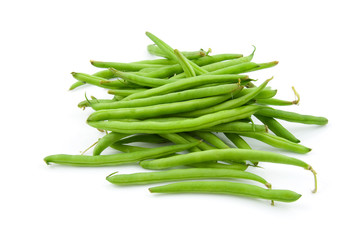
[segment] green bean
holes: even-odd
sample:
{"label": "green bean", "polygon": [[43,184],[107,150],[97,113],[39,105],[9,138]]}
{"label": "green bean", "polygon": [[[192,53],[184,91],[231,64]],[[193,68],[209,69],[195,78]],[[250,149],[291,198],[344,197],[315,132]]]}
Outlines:
{"label": "green bean", "polygon": [[[176,133],[168,133],[166,134],[159,134],[159,136],[168,140],[176,144],[183,144],[191,142],[195,142],[193,141],[189,141],[184,138],[178,134]],[[188,151],[193,152],[201,151],[201,149],[199,147],[200,144],[204,144],[203,143],[202,141],[199,145],[192,148],[188,149]],[[200,140],[195,140],[198,141]]]}
{"label": "green bean", "polygon": [[127,81],[140,86],[151,87],[156,87],[161,86],[172,82],[176,82],[173,80],[157,78],[153,78],[142,76],[136,74],[124,72],[119,71],[113,68],[110,68],[110,69],[114,74],[114,75],[123,79]]}
{"label": "green bean", "polygon": [[258,113],[258,114],[263,116],[276,118],[291,122],[303,123],[304,124],[309,124],[324,125],[328,123],[328,121],[325,117],[321,117],[308,115],[304,115],[292,112],[285,111],[272,108],[268,107],[261,109]]}
{"label": "green bean", "polygon": [[[254,49],[252,53],[249,56],[243,57],[242,56],[238,58],[232,59],[223,59],[223,61],[214,62],[214,63],[203,66],[201,64],[197,63],[200,67],[201,65],[203,69],[209,72],[213,72],[221,69],[233,66],[239,64],[251,61],[255,52],[256,48],[254,46]],[[178,79],[186,77],[184,73],[182,73],[172,77],[171,79]],[[229,61],[224,61],[224,60],[228,60]]]}
{"label": "green bean", "polygon": [[84,82],[100,87],[110,89],[117,89],[122,87],[126,87],[129,86],[125,83],[121,81],[111,81],[104,78],[99,77],[87,74],[81,73],[77,73],[73,72],[70,74],[72,74],[74,78],[82,82]]}
{"label": "green bean", "polygon": [[81,166],[112,166],[124,164],[133,163],[143,160],[147,159],[160,157],[168,155],[173,153],[182,151],[195,146],[199,143],[189,143],[187,144],[176,145],[154,148],[148,149],[146,150],[128,153],[124,153],[109,155],[85,156],[87,155],[68,155],[64,154],[52,155],[45,157],[44,161],[48,164],[53,163],[68,165]]}
{"label": "green bean", "polygon": [[147,64],[164,65],[173,65],[178,63],[175,61],[170,60],[165,58],[166,59],[160,59],[144,60],[132,62],[133,64],[137,63],[138,64]]}
{"label": "green bean", "polygon": [[310,165],[298,159],[272,152],[244,149],[237,149],[231,148],[229,149],[219,149],[206,151],[196,152],[152,160],[141,161],[140,164],[143,168],[156,170],[169,168],[196,163],[223,160],[225,159],[237,162],[245,160],[283,164],[291,165],[301,167],[312,172],[314,176],[315,182],[315,186],[314,193],[317,189],[317,184],[316,173]]}
{"label": "green bean", "polygon": [[252,173],[243,171],[230,169],[210,168],[189,168],[185,169],[174,169],[162,171],[152,172],[145,172],[129,174],[121,174],[113,173],[106,177],[106,180],[113,184],[120,185],[148,184],[171,181],[185,180],[204,179],[216,179],[220,178],[233,179],[245,179],[255,181],[264,184],[266,187],[271,188],[271,184],[261,177]]}
{"label": "green bean", "polygon": [[205,162],[201,163],[198,163],[186,165],[191,167],[208,168],[213,168],[230,169],[245,171],[249,165],[241,163],[236,163],[232,162],[231,164],[227,164],[216,162]]}
{"label": "green bean", "polygon": [[[107,104],[107,103],[92,104],[93,109],[97,110],[104,109],[129,108],[134,107],[142,107],[147,106],[167,103],[185,101],[183,100],[197,99],[206,97],[215,96],[235,92],[239,92],[243,87],[236,84],[223,84],[216,86],[203,88],[193,89],[186,90],[162,95],[145,98],[136,99],[127,101],[120,101]],[[109,90],[108,93],[118,93],[125,95],[128,93],[135,93],[134,90]],[[138,92],[141,90],[135,90]]]}
{"label": "green bean", "polygon": [[[167,56],[159,47],[154,44],[152,44],[147,46],[147,49],[150,54],[157,56],[164,57],[166,58]],[[207,55],[205,51],[201,49],[200,51],[186,52],[186,51],[181,53],[189,59],[195,59],[200,58]]]}
{"label": "green bean", "polygon": [[[277,93],[277,90],[274,90],[265,88],[264,90],[260,91],[256,97],[254,99],[258,100],[261,99],[265,99],[274,97]],[[238,96],[243,96],[248,94],[253,91],[256,91],[257,87],[253,88],[244,88],[242,92],[238,94],[240,95]]]}
{"label": "green bean", "polygon": [[176,56],[179,63],[183,69],[184,72],[187,77],[195,77],[196,75],[196,74],[193,68],[187,59],[185,59],[184,55],[182,55],[180,51],[176,49],[174,50],[175,56]]}
{"label": "green bean", "polygon": [[123,138],[128,136],[128,134],[116,133],[117,132],[112,132],[108,134],[107,134],[99,140],[95,147],[94,146],[93,154],[94,156],[99,155],[108,147],[112,144],[118,141]]}
{"label": "green bean", "polygon": [[246,62],[223,68],[210,72],[209,72],[204,75],[211,75],[228,74],[238,74],[247,72],[259,66],[258,64],[251,62]]}
{"label": "green bean", "polygon": [[[155,143],[164,143],[168,142],[167,140],[156,134],[137,134],[139,135],[134,135],[124,138],[121,139],[116,143],[123,144],[136,142]],[[186,143],[188,143],[187,141]]]}
{"label": "green bean", "polygon": [[[113,73],[111,71],[107,70],[102,70],[104,71],[100,71],[93,74],[91,75],[107,79],[110,79],[114,77]],[[85,84],[85,83],[81,81],[78,81],[71,85],[72,86],[68,89],[71,90],[72,90],[80,86]]]}
{"label": "green bean", "polygon": [[201,129],[198,131],[206,131],[219,132],[230,133],[249,132],[255,132],[253,131],[260,132],[266,132],[267,130],[266,126],[262,125],[254,124],[255,125],[246,122],[237,121],[233,122],[232,122],[216,125],[209,128]]}
{"label": "green bean", "polygon": [[241,80],[245,80],[249,77],[241,75],[232,75],[225,75],[203,76],[199,76],[183,79],[180,81],[172,82],[162,86],[147,90],[127,96],[124,100],[129,100],[149,97],[179,91],[184,90],[198,86],[210,83],[235,83]]}
{"label": "green bean", "polygon": [[277,65],[280,62],[276,61],[272,61],[272,62],[263,63],[259,63],[257,67],[255,67],[252,69],[247,72],[250,72],[256,71],[260,70],[273,67]]}
{"label": "green bean", "polygon": [[[207,65],[215,63],[220,63],[223,61],[228,62],[225,60],[228,60],[242,58],[242,54],[217,54],[219,55],[207,56],[193,60],[193,62],[199,66],[203,66],[205,68]],[[148,77],[162,78],[166,78],[177,74],[182,75],[182,71],[183,71],[182,67],[178,64],[175,65],[161,68],[152,72],[146,73],[141,73],[139,72],[136,74]],[[178,79],[176,77],[172,77],[172,80]]]}
{"label": "green bean", "polygon": [[185,113],[182,113],[178,116],[187,117],[196,117],[211,113],[217,112],[223,110],[229,109],[242,106],[255,97],[259,92],[265,88],[268,83],[272,78],[265,81],[254,91],[252,91],[249,93],[243,96],[224,102],[221,104],[216,105],[209,108],[202,109],[193,111],[189,111]]}
{"label": "green bean", "polygon": [[[154,35],[149,32],[146,32],[146,36],[148,36],[162,51],[166,54],[169,59],[173,60],[177,60],[177,58],[174,52],[174,49],[170,47],[170,46],[160,39]],[[186,58],[184,60],[190,65],[192,66],[197,75],[203,74],[207,72],[206,70],[200,68],[198,65],[191,61]]]}
{"label": "green bean", "polygon": [[166,118],[162,121],[125,121],[114,120],[102,121],[88,121],[89,125],[98,129],[108,130],[116,132],[133,134],[136,133],[167,133],[186,132],[207,128],[223,123],[231,122],[237,120],[248,117],[257,112],[262,106],[250,105],[228,110],[226,110],[210,114],[205,115],[197,118],[191,119],[180,120],[166,121]]}
{"label": "green bean", "polygon": [[145,150],[148,148],[140,147],[136,146],[126,145],[116,142],[109,146],[114,149],[125,153],[134,152]]}
{"label": "green bean", "polygon": [[211,144],[217,148],[220,149],[225,149],[230,148],[227,144],[223,142],[220,138],[213,134],[213,133],[205,131],[195,131],[194,134],[202,139],[207,142]]}
{"label": "green bean", "polygon": [[267,126],[274,134],[278,136],[286,139],[293,142],[298,143],[301,141],[298,139],[290,132],[277,121],[274,118],[262,116],[257,114],[255,114],[256,119],[257,118]]}
{"label": "green bean", "polygon": [[[185,139],[186,140],[190,142],[196,142],[200,140],[192,136],[189,133],[183,132],[177,134],[179,135]],[[208,144],[203,141],[197,146],[200,150],[202,150],[203,151],[216,149],[216,148]]]}
{"label": "green bean", "polygon": [[251,149],[251,148],[246,141],[237,134],[235,133],[224,133],[225,135],[237,148],[242,149]]}
{"label": "green bean", "polygon": [[295,101],[289,101],[278,99],[272,98],[268,98],[270,99],[256,99],[256,101],[255,102],[259,104],[268,105],[283,106],[287,106],[296,104]]}
{"label": "green bean", "polygon": [[231,98],[231,94],[224,94],[224,95],[209,97],[206,98],[189,100],[181,102],[168,103],[156,105],[140,107],[136,108],[127,108],[111,109],[99,110],[93,113],[88,117],[88,121],[95,121],[113,119],[120,119],[124,118],[127,119],[143,119],[165,115],[184,112],[204,108],[209,107],[227,100],[227,99]]}
{"label": "green bean", "polygon": [[116,100],[112,99],[94,99],[92,100],[88,100],[80,101],[82,102],[78,103],[78,107],[81,108],[89,107],[97,104],[107,104],[116,102]]}
{"label": "green bean", "polygon": [[164,67],[164,65],[160,64],[150,64],[132,63],[128,63],[112,62],[108,62],[96,61],[92,60],[90,61],[93,66],[101,68],[112,68],[123,71],[138,71],[144,68],[149,68]]}
{"label": "green bean", "polygon": [[223,194],[250,197],[270,200],[275,201],[288,202],[292,202],[297,200],[302,196],[295,192],[288,190],[266,189],[253,185],[243,183],[239,183],[223,181],[189,181],[187,182],[172,183],[166,185],[149,188],[150,193],[200,193]]}
{"label": "green bean", "polygon": [[293,142],[281,137],[267,133],[255,132],[239,132],[240,135],[247,137],[253,138],[263,142],[274,147],[283,149],[294,152],[303,154],[307,153],[312,150],[311,149],[300,144]]}
{"label": "green bean", "polygon": [[141,92],[147,90],[146,88],[137,88],[135,89],[120,89],[112,90],[114,89],[108,90],[108,92],[109,94],[121,96],[125,97],[134,93]]}

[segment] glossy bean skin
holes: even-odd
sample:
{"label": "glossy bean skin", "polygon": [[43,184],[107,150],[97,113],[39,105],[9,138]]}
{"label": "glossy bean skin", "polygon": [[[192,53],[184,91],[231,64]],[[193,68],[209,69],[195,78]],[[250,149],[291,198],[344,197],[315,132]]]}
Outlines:
{"label": "glossy bean skin", "polygon": [[[104,71],[100,71],[93,74],[91,75],[107,79],[110,79],[114,77],[113,73],[109,70],[102,70]],[[71,90],[73,90],[78,87],[85,84],[85,82],[79,81],[78,81],[71,85],[72,86],[68,89]]]}
{"label": "glossy bean skin", "polygon": [[123,79],[134,84],[136,84],[143,87],[156,87],[161,86],[172,82],[176,82],[174,80],[158,78],[155,78],[138,75],[133,73],[123,72],[117,70],[113,68],[110,68],[110,69],[114,74],[114,75]]}
{"label": "glossy bean skin", "polygon": [[121,185],[146,184],[149,184],[162,182],[182,180],[209,179],[215,179],[220,178],[233,179],[231,178],[240,179],[244,179],[256,181],[263,184],[269,188],[271,188],[271,184],[261,177],[252,173],[243,171],[230,169],[210,168],[189,168],[185,169],[175,169],[162,171],[152,172],[147,172],[128,174],[111,174],[105,179],[114,184]]}
{"label": "glossy bean skin", "polygon": [[227,67],[223,68],[210,72],[209,72],[204,75],[210,75],[229,74],[238,74],[247,72],[259,66],[259,65],[253,62],[244,62],[246,63],[242,63]]}
{"label": "glossy bean skin", "polygon": [[179,91],[188,89],[206,84],[213,83],[236,83],[240,80],[245,80],[249,78],[247,76],[239,75],[220,75],[208,76],[198,76],[184,79],[163,85],[152,89],[146,90],[142,92],[133,94],[126,97],[124,100],[129,100],[149,97]]}
{"label": "glossy bean skin", "polygon": [[[269,89],[270,88],[265,88],[257,94],[257,95],[253,98],[257,100],[260,99],[266,99],[274,97],[277,93],[277,90]],[[256,87],[254,88],[244,88],[242,92],[238,94],[240,95],[238,96],[243,96],[248,94],[253,91],[256,91]]]}
{"label": "glossy bean skin", "polygon": [[239,135],[256,139],[274,147],[286,150],[297,153],[305,154],[311,151],[311,148],[309,148],[300,144],[296,143],[293,142],[281,137],[267,133],[253,132],[240,132]]}
{"label": "glossy bean skin", "polygon": [[[193,99],[198,99],[206,97],[216,96],[228,93],[238,92],[243,88],[237,84],[225,84],[211,87],[185,90],[183,91],[170,93],[162,95],[145,98],[136,99],[127,101],[120,101],[108,103],[95,103],[91,105],[93,109],[97,110],[106,109],[128,108],[149,106],[154,105],[183,101]],[[128,91],[133,91],[132,94],[136,90],[108,90],[115,93],[119,91],[123,92]]]}
{"label": "glossy bean skin", "polygon": [[189,181],[187,182],[173,183],[161,186],[157,186],[148,189],[152,193],[200,193],[223,194],[250,197],[270,200],[275,201],[288,202],[292,202],[297,200],[302,196],[295,192],[288,190],[266,189],[253,185],[242,183],[231,182],[225,181]]}
{"label": "glossy bean skin", "polygon": [[[196,142],[200,140],[194,137],[189,133],[185,132],[182,132],[177,134],[179,135],[185,139],[189,142]],[[216,149],[216,148],[210,145],[203,141],[197,146],[200,150],[202,150],[203,151]]]}
{"label": "glossy bean skin", "polygon": [[306,124],[325,125],[329,122],[328,121],[325,117],[321,117],[309,115],[304,115],[292,112],[285,111],[271,108],[267,107],[268,108],[261,109],[258,113],[258,114],[263,116],[276,118],[291,122],[294,122]]}
{"label": "glossy bean skin", "polygon": [[111,109],[99,110],[93,113],[88,117],[88,121],[96,121],[114,119],[143,119],[165,115],[167,115],[184,112],[199,109],[206,108],[220,103],[225,101],[230,98],[231,98],[232,94],[226,94],[222,95],[198,99],[189,100],[181,102],[167,103],[163,104],[140,107],[134,108],[127,108]]}
{"label": "glossy bean skin", "polygon": [[237,148],[242,149],[251,149],[251,148],[245,140],[241,138],[238,134],[234,133],[224,133],[225,135]]}
{"label": "glossy bean skin", "polygon": [[177,116],[186,117],[196,117],[211,113],[212,113],[228,109],[239,107],[245,104],[252,99],[256,97],[256,95],[260,93],[266,86],[271,79],[269,79],[263,82],[255,91],[251,91],[251,92],[243,96],[234,98],[234,99],[224,102],[221,104],[216,105],[209,108],[202,109],[193,111],[189,111],[185,113],[180,114]]}
{"label": "glossy bean skin", "polygon": [[121,81],[111,81],[107,79],[96,76],[91,75],[83,73],[78,73],[72,72],[74,73],[71,73],[75,79],[76,79],[79,81],[91,84],[102,88],[111,89],[118,89],[123,87],[127,87],[129,86],[125,83]]}
{"label": "glossy bean skin", "polygon": [[[132,143],[136,142],[153,143],[165,143],[169,142],[168,140],[156,134],[136,134],[138,135],[134,135],[120,139],[121,140],[116,141],[116,143],[121,144]],[[189,142],[185,142],[183,143],[187,143]]]}
{"label": "glossy bean skin", "polygon": [[256,119],[257,118],[269,128],[274,134],[278,136],[286,139],[293,142],[298,143],[301,141],[298,139],[290,132],[277,121],[274,118],[262,116],[257,114],[255,114]]}
{"label": "glossy bean skin", "polygon": [[125,97],[134,93],[140,92],[148,89],[146,88],[138,88],[134,89],[122,89],[108,90],[108,92],[109,94],[121,96]]}
{"label": "glossy bean skin", "polygon": [[113,166],[131,163],[135,163],[139,161],[152,158],[156,158],[185,150],[195,146],[199,143],[188,143],[190,144],[185,144],[168,146],[148,149],[141,151],[134,152],[128,153],[124,153],[109,155],[99,155],[95,156],[79,155],[68,155],[64,154],[52,155],[45,157],[44,161],[48,164],[51,163],[76,166]]}
{"label": "glossy bean skin", "polygon": [[[184,138],[178,134],[176,133],[169,133],[167,134],[159,134],[161,137],[166,139],[176,144],[183,144],[191,142],[195,142],[193,141],[189,141]],[[204,144],[203,143],[202,141],[198,146],[188,149],[189,152],[193,152],[202,151],[199,147],[200,144]],[[195,140],[198,141],[200,140]]]}
{"label": "glossy bean skin", "polygon": [[117,102],[117,100],[111,99],[90,99],[92,100],[88,100],[80,101],[82,102],[78,103],[78,107],[83,109],[87,107],[92,107],[94,105],[100,104],[104,104],[106,105],[112,103]]}
{"label": "glossy bean skin", "polygon": [[88,121],[89,125],[98,129],[112,131],[116,132],[133,134],[138,133],[157,133],[155,134],[165,133],[188,132],[204,128],[208,128],[219,124],[236,121],[240,119],[247,118],[257,112],[262,106],[249,105],[229,110],[226,110],[206,115],[196,118],[182,120],[184,119],[168,121],[164,119],[160,121],[150,121],[152,120],[144,121],[121,121],[117,120],[101,121]]}
{"label": "glossy bean skin", "polygon": [[94,146],[93,154],[94,156],[99,155],[107,148],[112,144],[118,141],[123,138],[128,136],[128,134],[118,133],[114,132],[110,132],[112,133],[107,134],[99,140],[95,147]]}
{"label": "glossy bean skin", "polygon": [[289,101],[278,99],[273,98],[269,98],[267,99],[256,99],[255,103],[256,102],[258,104],[268,105],[283,106],[287,106],[296,104],[296,101]]}
{"label": "glossy bean skin", "polygon": [[114,143],[110,146],[110,147],[116,150],[126,153],[135,152],[140,151],[148,149],[147,148],[135,146],[127,145],[116,142]]}
{"label": "glossy bean skin", "polygon": [[123,71],[128,71],[132,72],[134,71],[138,71],[145,68],[151,68],[164,67],[164,65],[160,64],[154,64],[134,63],[128,63],[112,62],[108,62],[96,61],[92,60],[90,61],[93,66],[100,68],[112,68]]}

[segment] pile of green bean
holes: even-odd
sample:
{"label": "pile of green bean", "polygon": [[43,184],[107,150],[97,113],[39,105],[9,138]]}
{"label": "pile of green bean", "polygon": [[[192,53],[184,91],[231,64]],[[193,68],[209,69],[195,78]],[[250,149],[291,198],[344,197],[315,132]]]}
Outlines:
{"label": "pile of green bean", "polygon": [[[256,49],[247,57],[240,54],[224,54],[210,55],[211,50],[184,52],[174,49],[153,34],[145,33],[155,43],[147,47],[149,53],[158,57],[157,59],[139,61],[130,63],[91,61],[91,65],[105,69],[93,74],[71,73],[77,81],[69,88],[72,90],[86,84],[106,89],[111,97],[107,99],[88,98],[77,105],[81,108],[91,107],[94,111],[87,119],[87,124],[105,133],[103,137],[97,141],[92,155],[72,155],[60,154],[48,156],[44,159],[47,164],[52,163],[79,166],[117,166],[123,164],[137,164],[145,169],[156,170],[129,174],[110,173],[106,178],[109,182],[119,185],[149,184],[163,182],[180,181],[175,183],[149,188],[152,193],[204,193],[227,194],[266,199],[273,201],[291,202],[299,199],[301,195],[293,191],[272,189],[270,183],[258,175],[246,171],[248,167],[257,167],[260,162],[284,164],[301,167],[312,172],[315,179],[315,193],[317,189],[316,171],[308,164],[299,159],[268,151],[253,150],[245,140],[252,138],[274,147],[288,151],[303,154],[308,153],[311,149],[299,143],[298,139],[277,120],[308,124],[324,125],[328,122],[326,118],[295,113],[278,109],[275,107],[298,104],[299,96],[295,90],[296,101],[288,101],[275,98],[277,91],[268,86],[271,79],[266,80],[257,86],[255,81],[247,73],[275,66],[279,62],[256,63],[252,61]],[[130,145],[139,142],[151,143],[152,149]],[[103,151],[110,147],[120,152],[116,154],[104,155]],[[249,180],[254,184],[239,182]],[[266,188],[255,185],[263,184]],[[178,153],[185,151],[189,153]]]}

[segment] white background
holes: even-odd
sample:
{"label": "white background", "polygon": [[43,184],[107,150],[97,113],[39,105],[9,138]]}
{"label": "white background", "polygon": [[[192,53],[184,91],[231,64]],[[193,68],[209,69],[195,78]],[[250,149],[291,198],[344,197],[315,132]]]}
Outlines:
{"label": "white background", "polygon": [[[225,1],[2,1],[0,5],[1,36],[0,40],[1,92],[1,136],[0,199],[1,239],[246,239],[324,239],[328,237],[347,239],[359,239],[358,225],[352,217],[360,214],[358,201],[359,143],[359,44],[359,17],[357,1]],[[297,167],[262,164],[264,168],[250,170],[268,179],[275,188],[291,189],[303,195],[296,203],[278,203],[273,207],[266,201],[219,195],[154,195],[147,191],[148,186],[116,187],[105,181],[105,176],[117,170],[128,173],[142,170],[137,167],[76,168],[45,164],[42,159],[47,155],[58,153],[78,154],[103,135],[85,124],[85,120],[91,110],[82,111],[75,106],[83,99],[85,90],[88,95],[105,96],[105,92],[92,87],[84,87],[72,92],[66,90],[74,81],[70,75],[72,71],[91,73],[98,71],[88,63],[90,59],[127,62],[151,58],[145,47],[152,42],[145,36],[145,30],[154,33],[175,48],[191,50],[212,48],[214,54],[227,52],[249,54],[253,45],[258,46],[254,62],[281,61],[277,67],[251,74],[261,82],[269,77],[274,76],[271,86],[279,90],[279,98],[294,99],[290,87],[294,85],[301,95],[301,104],[287,109],[302,113],[325,116],[329,119],[329,124],[323,127],[294,124],[284,124],[313,151],[305,155],[286,153],[310,163],[318,171],[319,189],[317,194],[312,194],[313,180],[311,173]],[[278,151],[255,141],[249,143],[256,149]]]}

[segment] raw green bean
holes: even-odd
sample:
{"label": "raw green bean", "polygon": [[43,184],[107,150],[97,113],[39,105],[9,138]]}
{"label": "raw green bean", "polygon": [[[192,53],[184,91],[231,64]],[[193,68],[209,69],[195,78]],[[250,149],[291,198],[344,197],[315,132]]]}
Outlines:
{"label": "raw green bean", "polygon": [[193,68],[187,59],[185,59],[184,55],[182,55],[180,51],[176,49],[174,50],[175,56],[176,56],[179,63],[183,69],[184,72],[187,77],[195,77],[196,75],[196,74]]}
{"label": "raw green bean", "polygon": [[[193,60],[193,62],[199,66],[203,66],[205,68],[207,65],[215,63],[219,63],[223,61],[228,62],[225,60],[228,60],[242,58],[242,54],[217,54],[219,55],[207,56]],[[176,75],[177,76],[176,74],[183,75],[182,71],[183,71],[182,67],[178,64],[175,65],[161,68],[152,72],[146,73],[142,73],[138,72],[137,74],[142,76],[160,78],[165,78]],[[173,79],[173,80],[178,78],[175,77],[171,78]]]}
{"label": "raw green bean", "polygon": [[[258,93],[258,95],[253,98],[257,100],[260,99],[265,99],[274,97],[277,93],[277,90],[274,90],[268,88],[268,87]],[[253,91],[256,91],[257,88],[256,87],[254,88],[244,88],[242,92],[240,94],[239,92],[239,97],[242,96],[246,95]]]}
{"label": "raw green bean", "polygon": [[263,63],[259,63],[257,67],[255,67],[252,69],[247,72],[250,72],[256,71],[260,70],[273,67],[277,65],[280,62],[276,61],[272,61],[272,62]]}
{"label": "raw green bean", "polygon": [[[136,134],[138,135],[133,135],[122,139],[116,142],[119,144],[123,144],[136,142],[155,143],[164,143],[168,142],[167,139],[164,138],[156,134]],[[186,143],[188,143],[187,141]]]}
{"label": "raw green bean", "polygon": [[277,153],[264,151],[244,149],[237,149],[231,148],[229,149],[219,149],[206,151],[196,152],[163,158],[152,160],[141,161],[140,164],[143,168],[156,170],[169,168],[196,163],[223,160],[225,159],[237,162],[245,160],[263,162],[267,162],[274,163],[291,165],[301,167],[312,172],[314,176],[315,182],[315,186],[314,193],[317,189],[317,182],[316,173],[310,165],[298,159]]}
{"label": "raw green bean", "polygon": [[[93,74],[91,75],[107,79],[110,79],[114,77],[113,73],[109,70],[102,70],[104,71],[100,71]],[[72,90],[80,86],[85,84],[85,83],[81,81],[78,81],[71,85],[72,86],[68,89],[71,90]]]}
{"label": "raw green bean", "polygon": [[198,99],[189,100],[181,102],[168,103],[156,105],[148,106],[133,108],[127,108],[111,109],[99,110],[93,113],[88,117],[88,121],[94,121],[114,119],[143,119],[178,113],[209,107],[227,100],[227,99],[231,98],[232,94],[226,94],[222,95]]}
{"label": "raw green bean", "polygon": [[149,97],[179,91],[210,83],[235,83],[240,81],[238,80],[244,80],[248,79],[248,76],[240,75],[232,75],[225,75],[203,76],[198,76],[184,79],[161,86],[141,92],[137,93],[128,96],[123,100],[129,100]]}
{"label": "raw green bean", "polygon": [[298,143],[301,141],[298,139],[290,132],[277,121],[274,118],[262,116],[257,114],[255,114],[256,119],[257,118],[267,126],[274,134],[278,136],[286,139],[293,142]]}
{"label": "raw green bean", "polygon": [[245,104],[256,96],[262,90],[263,90],[271,79],[269,79],[263,82],[255,91],[251,91],[251,92],[243,96],[239,97],[236,98],[208,108],[192,111],[187,111],[189,112],[179,114],[179,116],[184,117],[196,117],[211,113],[217,112],[223,110],[239,107]]}
{"label": "raw green bean", "polygon": [[304,124],[309,124],[324,125],[328,123],[328,119],[324,117],[313,116],[309,115],[304,115],[292,112],[285,111],[272,108],[268,107],[261,109],[258,113],[258,114],[263,116],[276,118],[291,122],[303,123]]}
{"label": "raw green bean", "polygon": [[[169,133],[165,134],[159,134],[160,137],[167,139],[172,142],[176,144],[183,144],[191,142],[195,142],[193,141],[189,141],[184,138],[178,134],[176,133]],[[200,144],[204,144],[203,143],[202,141],[199,145],[189,149],[187,150],[191,152],[201,151],[201,149],[199,147]],[[198,141],[200,140],[195,140]]]}
{"label": "raw green bean", "polygon": [[[164,53],[159,47],[154,44],[150,44],[152,45],[148,45],[147,48],[148,52],[153,55],[167,58],[167,54]],[[206,56],[206,52],[202,49],[198,51],[186,52],[186,51],[184,52],[183,50],[182,54],[189,59],[195,59],[200,58],[204,56]],[[170,59],[169,61],[171,61]]]}
{"label": "raw green bean", "polygon": [[[191,89],[178,92],[170,93],[162,95],[145,98],[136,99],[127,101],[120,101],[107,104],[107,103],[92,104],[93,109],[97,110],[104,109],[129,108],[134,107],[142,107],[147,106],[167,103],[185,101],[183,100],[197,99],[207,97],[220,95],[228,93],[236,92],[240,91],[243,87],[236,84],[223,84],[216,86],[203,88]],[[116,93],[118,92],[125,95],[131,91],[136,92],[133,90],[109,90],[108,93]],[[141,91],[135,90],[139,93]]]}
{"label": "raw green bean", "polygon": [[239,132],[239,135],[256,139],[274,147],[283,149],[294,152],[303,154],[308,152],[311,151],[311,148],[306,147],[300,144],[293,142],[281,137],[267,133],[257,132]]}
{"label": "raw green bean", "polygon": [[204,74],[205,75],[211,75],[228,74],[238,74],[247,72],[259,66],[258,64],[251,62],[244,62],[246,63],[242,63],[235,65],[223,68]]}
{"label": "raw green bean", "polygon": [[125,145],[115,142],[117,143],[113,143],[110,147],[114,149],[125,153],[134,152],[145,150],[148,148],[139,147],[137,146]]}
{"label": "raw green bean", "polygon": [[245,179],[255,181],[264,184],[266,187],[271,188],[271,184],[261,177],[252,173],[243,171],[230,169],[210,168],[189,168],[185,169],[174,169],[162,171],[152,172],[145,172],[129,174],[121,174],[113,173],[106,177],[106,180],[113,184],[120,185],[148,184],[171,181],[185,180],[204,179],[216,179],[220,178],[233,179]]}
{"label": "raw green bean", "polygon": [[223,181],[190,181],[186,182],[173,183],[165,185],[149,188],[150,193],[201,193],[222,194],[235,195],[249,197],[272,200],[272,201],[291,202],[298,200],[302,196],[295,192],[289,190],[267,189],[262,188],[258,186],[243,183],[239,183]]}
{"label": "raw green bean", "polygon": [[123,79],[127,81],[140,86],[151,87],[156,87],[161,86],[172,82],[176,82],[173,80],[157,78],[153,78],[142,76],[135,74],[126,72],[122,72],[112,68],[109,69],[114,73],[114,75]]}
{"label": "raw green bean", "polygon": [[[255,50],[255,46],[253,51],[249,56],[243,57],[242,56],[238,58],[232,59],[224,59],[221,61],[215,62],[211,64],[205,65],[207,66],[202,66],[201,64],[197,63],[200,67],[201,65],[203,69],[209,72],[213,72],[227,67],[231,67],[231,66],[247,62],[250,62],[252,59],[256,49]],[[178,79],[186,77],[184,73],[182,73],[172,77],[171,79]],[[229,61],[224,61],[224,60],[228,60]]]}
{"label": "raw green bean", "polygon": [[134,93],[141,92],[147,90],[146,88],[138,88],[136,89],[124,89],[108,90],[108,92],[109,94],[121,96],[125,97]]}
{"label": "raw green bean", "polygon": [[267,130],[266,126],[262,125],[254,124],[254,125],[250,123],[238,121],[234,121],[234,122],[225,123],[210,127],[210,128],[201,129],[198,131],[206,131],[219,132],[230,133],[249,132],[254,132],[252,131],[261,132],[266,132]]}
{"label": "raw green bean", "polygon": [[259,104],[267,105],[284,106],[292,105],[296,104],[295,101],[289,101],[278,99],[273,98],[269,98],[267,99],[256,99],[256,101],[255,102]]}
{"label": "raw green bean", "polygon": [[[200,140],[192,136],[189,133],[183,132],[179,133],[178,134],[185,139],[190,142],[196,142]],[[200,150],[202,150],[203,151],[216,149],[216,148],[208,144],[203,141],[197,146]]]}
{"label": "raw green bean", "polygon": [[101,68],[112,68],[123,71],[138,71],[144,68],[151,68],[164,67],[164,65],[160,64],[152,64],[132,63],[126,63],[112,62],[108,62],[96,61],[92,60],[90,61],[93,66]]}
{"label": "raw green bean", "polygon": [[186,165],[191,167],[208,168],[213,168],[230,169],[245,171],[246,170],[248,166],[247,164],[237,163],[232,162],[231,164],[227,164],[216,162],[205,162],[201,163],[197,163],[188,165]]}
{"label": "raw green bean", "polygon": [[194,134],[202,139],[207,142],[211,144],[217,148],[220,149],[225,149],[230,148],[227,144],[223,142],[220,138],[213,134],[213,133],[205,131],[195,131]]}
{"label": "raw green bean", "polygon": [[251,148],[246,141],[237,134],[235,133],[224,133],[225,135],[237,148],[242,149],[251,149]]}
{"label": "raw green bean", "polygon": [[[148,36],[166,55],[167,53],[167,57],[172,60],[177,60],[177,58],[174,52],[174,49],[170,47],[170,46],[160,39],[151,33],[150,32],[146,32],[146,36]],[[206,70],[200,68],[198,65],[191,61],[186,58],[184,60],[190,65],[191,65],[196,73],[197,74],[203,74],[207,72]]]}
{"label": "raw green bean", "polygon": [[128,85],[122,81],[116,80],[111,81],[104,78],[99,77],[87,74],[82,73],[78,73],[72,72],[73,77],[79,81],[84,82],[100,87],[110,89],[116,89],[124,87],[127,87]]}
{"label": "raw green bean", "polygon": [[257,112],[262,106],[250,105],[246,106],[205,115],[200,117],[191,119],[181,120],[166,121],[166,118],[162,121],[150,121],[152,120],[144,121],[121,121],[117,120],[99,121],[88,121],[89,125],[98,129],[100,129],[117,132],[133,134],[136,133],[166,133],[187,132],[197,130],[204,128],[208,128],[219,124],[224,123],[235,121],[240,119],[247,118]]}
{"label": "raw green bean", "polygon": [[113,103],[117,101],[118,100],[110,99],[94,99],[90,100],[86,100],[82,101],[79,103],[78,102],[78,107],[81,108],[89,107],[98,104],[104,104]]}
{"label": "raw green bean", "polygon": [[128,134],[116,133],[117,132],[112,132],[108,134],[107,134],[99,140],[95,147],[94,146],[93,154],[94,156],[99,155],[108,147],[114,143],[118,141],[123,138],[128,136]]}
{"label": "raw green bean", "polygon": [[52,155],[45,157],[44,161],[48,164],[53,163],[68,165],[81,166],[112,166],[124,164],[133,163],[143,160],[152,158],[156,158],[168,155],[173,153],[182,151],[195,146],[199,143],[189,143],[187,144],[175,145],[155,148],[134,152],[128,153],[124,153],[109,155],[85,156],[87,155],[68,155],[64,154]]}
{"label": "raw green bean", "polygon": [[165,58],[166,59],[158,59],[146,60],[136,61],[131,63],[144,64],[149,64],[166,65],[173,65],[178,63],[175,61],[170,60]]}

